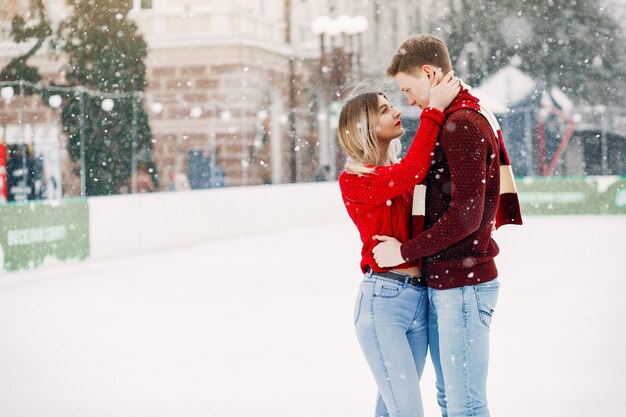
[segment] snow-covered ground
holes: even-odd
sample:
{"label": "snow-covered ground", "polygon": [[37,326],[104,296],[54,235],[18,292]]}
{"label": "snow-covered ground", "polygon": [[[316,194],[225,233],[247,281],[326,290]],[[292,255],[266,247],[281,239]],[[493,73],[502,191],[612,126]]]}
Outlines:
{"label": "snow-covered ground", "polygon": [[[111,261],[60,266],[0,276],[0,417],[193,417],[342,417],[373,416],[375,386],[357,344],[352,325],[353,304],[360,277],[358,266],[359,245],[355,228],[348,221],[218,242],[190,248]],[[498,261],[502,286],[492,330],[492,357],[490,379],[490,400],[493,417],[561,416],[565,417],[626,416],[626,359],[626,308],[625,217],[528,217],[524,227],[505,227],[494,234],[502,249]],[[427,417],[437,416],[432,368],[428,365],[422,383]]]}

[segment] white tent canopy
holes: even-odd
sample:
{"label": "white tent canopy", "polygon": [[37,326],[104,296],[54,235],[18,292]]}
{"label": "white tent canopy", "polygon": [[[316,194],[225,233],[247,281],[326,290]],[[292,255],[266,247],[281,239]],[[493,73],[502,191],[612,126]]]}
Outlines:
{"label": "white tent canopy", "polygon": [[[503,114],[509,112],[511,107],[529,97],[530,95],[539,93],[539,83],[516,67],[512,65],[508,65],[483,81],[481,85],[471,90],[472,94],[479,98],[482,104],[496,114]],[[542,100],[550,100],[566,113],[570,113],[573,109],[573,104],[569,98],[560,90],[556,87],[549,89],[549,95],[545,94]]]}

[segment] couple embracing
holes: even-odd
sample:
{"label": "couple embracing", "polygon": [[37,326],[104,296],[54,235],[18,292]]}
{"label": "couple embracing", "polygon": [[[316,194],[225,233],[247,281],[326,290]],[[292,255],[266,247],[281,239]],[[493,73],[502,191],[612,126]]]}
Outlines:
{"label": "couple embracing", "polygon": [[399,160],[400,144],[398,138],[404,134],[399,113],[381,91],[360,93],[345,102],[341,111],[337,135],[347,158],[346,166],[339,178],[343,201],[363,241],[361,267],[364,274],[356,300],[354,319],[357,338],[377,384],[376,416],[421,417],[423,413],[419,384],[429,348],[436,375],[438,401],[443,417],[489,416],[486,388],[489,353],[489,327],[497,302],[500,284],[494,258],[498,253],[498,246],[491,237],[492,230],[503,224],[521,224],[521,216],[510,164],[496,119],[479,101],[453,73],[447,48],[443,42],[431,35],[417,35],[404,41],[388,66],[387,75],[393,78],[411,105],[422,108],[418,130],[404,158]]}

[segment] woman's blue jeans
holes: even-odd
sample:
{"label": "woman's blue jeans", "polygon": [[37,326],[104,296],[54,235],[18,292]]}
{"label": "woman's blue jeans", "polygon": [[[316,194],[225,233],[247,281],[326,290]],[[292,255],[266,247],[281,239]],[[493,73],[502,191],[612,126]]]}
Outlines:
{"label": "woman's blue jeans", "polygon": [[355,306],[354,320],[357,337],[363,352],[375,379],[379,392],[375,416],[410,417],[423,417],[423,410],[419,382],[424,368],[428,345],[428,293],[426,287],[417,287],[367,273],[360,287]]}

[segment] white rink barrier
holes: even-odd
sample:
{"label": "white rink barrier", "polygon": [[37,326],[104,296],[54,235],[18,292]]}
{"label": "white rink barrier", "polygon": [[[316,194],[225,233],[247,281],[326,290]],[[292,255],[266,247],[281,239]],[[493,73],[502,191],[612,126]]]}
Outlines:
{"label": "white rink barrier", "polygon": [[240,187],[180,192],[169,192],[89,198],[90,259],[100,260],[179,248],[217,240],[343,220],[350,221],[341,200],[340,192],[337,182],[307,184]]}

